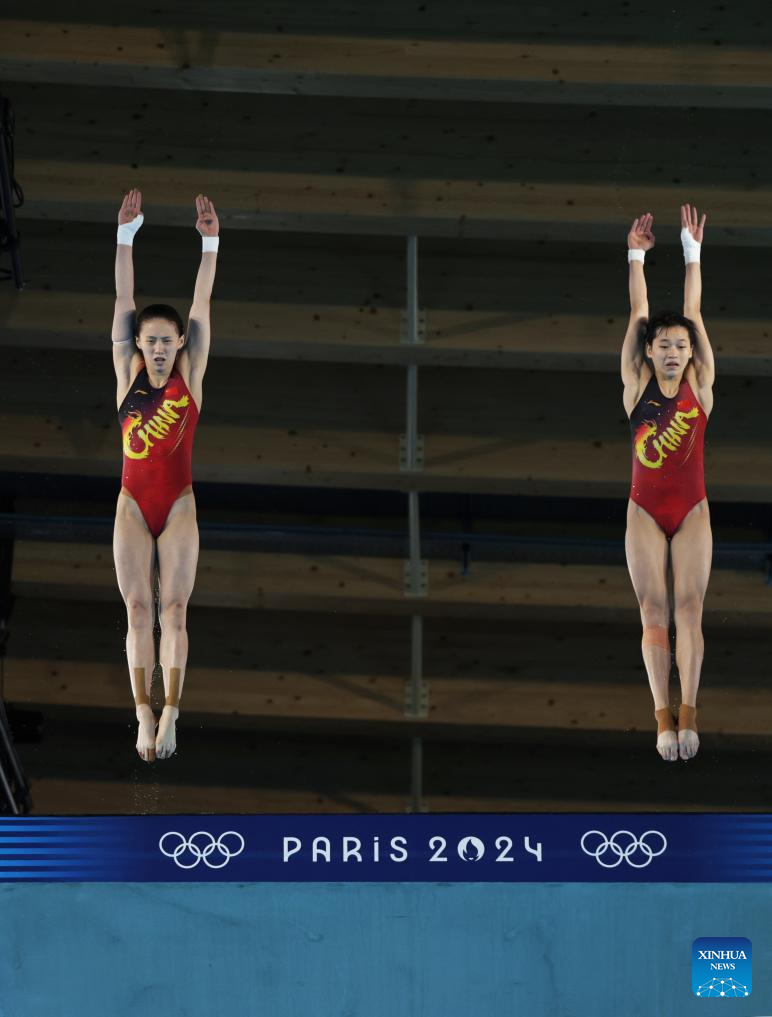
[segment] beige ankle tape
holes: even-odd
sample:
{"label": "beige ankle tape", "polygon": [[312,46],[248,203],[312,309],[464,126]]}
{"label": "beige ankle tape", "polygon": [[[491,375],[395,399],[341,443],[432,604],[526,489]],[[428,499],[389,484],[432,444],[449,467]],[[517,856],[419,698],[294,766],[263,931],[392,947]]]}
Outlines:
{"label": "beige ankle tape", "polygon": [[678,721],[678,725],[679,729],[690,730],[696,731],[696,707],[681,704],[679,708]]}
{"label": "beige ankle tape", "polygon": [[670,652],[670,646],[667,628],[660,626],[647,626],[643,628],[642,645],[656,645]]}
{"label": "beige ankle tape", "polygon": [[179,707],[180,695],[180,683],[181,668],[170,668],[169,677],[169,688],[165,703],[168,706]]}
{"label": "beige ankle tape", "polygon": [[657,722],[657,734],[659,735],[667,731],[675,731],[674,717],[669,706],[654,711]]}
{"label": "beige ankle tape", "polygon": [[149,700],[146,688],[145,673],[145,668],[133,668],[134,682],[134,696],[136,705],[149,705]]}

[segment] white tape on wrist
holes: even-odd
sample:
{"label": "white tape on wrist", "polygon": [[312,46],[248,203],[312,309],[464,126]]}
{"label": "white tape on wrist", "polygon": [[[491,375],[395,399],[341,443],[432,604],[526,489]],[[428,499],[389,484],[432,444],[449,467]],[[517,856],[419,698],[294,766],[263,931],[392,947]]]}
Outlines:
{"label": "white tape on wrist", "polygon": [[119,225],[117,231],[117,244],[122,245],[133,246],[134,236],[141,227],[145,217],[141,213],[128,223]]}
{"label": "white tape on wrist", "polygon": [[685,264],[700,262],[701,244],[695,240],[688,229],[682,228],[680,235],[683,249]]}
{"label": "white tape on wrist", "polygon": [[645,251],[641,249],[628,249],[628,263],[635,261],[640,261],[638,262],[644,263],[645,257]]}
{"label": "white tape on wrist", "polygon": [[217,252],[219,248],[219,236],[211,237],[204,236],[202,239],[202,253],[211,252]]}

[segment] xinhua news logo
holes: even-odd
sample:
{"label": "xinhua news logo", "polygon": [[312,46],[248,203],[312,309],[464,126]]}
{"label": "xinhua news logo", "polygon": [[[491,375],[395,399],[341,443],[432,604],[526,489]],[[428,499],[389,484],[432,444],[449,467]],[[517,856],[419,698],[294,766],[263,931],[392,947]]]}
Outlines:
{"label": "xinhua news logo", "polygon": [[742,937],[705,937],[694,940],[692,951],[692,985],[694,994],[702,998],[715,997],[733,998],[750,996],[752,988],[752,946],[749,939]]}

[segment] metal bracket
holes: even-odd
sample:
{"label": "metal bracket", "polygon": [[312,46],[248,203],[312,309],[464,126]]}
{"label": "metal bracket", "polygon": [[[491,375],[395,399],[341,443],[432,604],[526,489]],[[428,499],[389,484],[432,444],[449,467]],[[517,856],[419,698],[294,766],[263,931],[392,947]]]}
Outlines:
{"label": "metal bracket", "polygon": [[412,683],[407,683],[405,690],[405,713],[407,716],[424,718],[428,716],[429,696],[429,687],[427,681],[422,681],[415,695]]}
{"label": "metal bracket", "polygon": [[411,598],[426,597],[428,594],[428,565],[427,561],[422,559],[419,564],[418,589],[416,590],[413,585],[411,563],[408,558],[404,563],[404,595]]}
{"label": "metal bracket", "polygon": [[406,310],[401,311],[400,328],[400,342],[403,344],[413,345],[426,343],[426,311],[419,311],[417,317],[417,335],[415,340],[410,339],[408,328],[408,314]]}
{"label": "metal bracket", "polygon": [[424,469],[425,462],[424,447],[424,437],[421,433],[416,436],[416,453],[415,460],[416,464],[413,470],[408,470],[407,439],[406,434],[401,434],[399,440],[399,463],[401,472],[414,472]]}

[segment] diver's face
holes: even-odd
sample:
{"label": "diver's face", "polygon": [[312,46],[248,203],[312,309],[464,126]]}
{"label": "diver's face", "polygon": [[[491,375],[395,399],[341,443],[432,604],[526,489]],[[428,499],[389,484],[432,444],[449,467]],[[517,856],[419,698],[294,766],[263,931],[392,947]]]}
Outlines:
{"label": "diver's face", "polygon": [[647,344],[647,354],[651,359],[657,372],[669,379],[676,378],[682,374],[687,365],[692,353],[692,347],[687,329],[682,326],[672,326],[659,331],[652,343]]}
{"label": "diver's face", "polygon": [[155,370],[163,374],[167,369],[171,369],[177,352],[183,344],[184,338],[178,335],[174,324],[166,319],[159,318],[146,320],[142,325],[140,333],[137,337],[137,345],[145,358],[146,363],[153,366]]}

